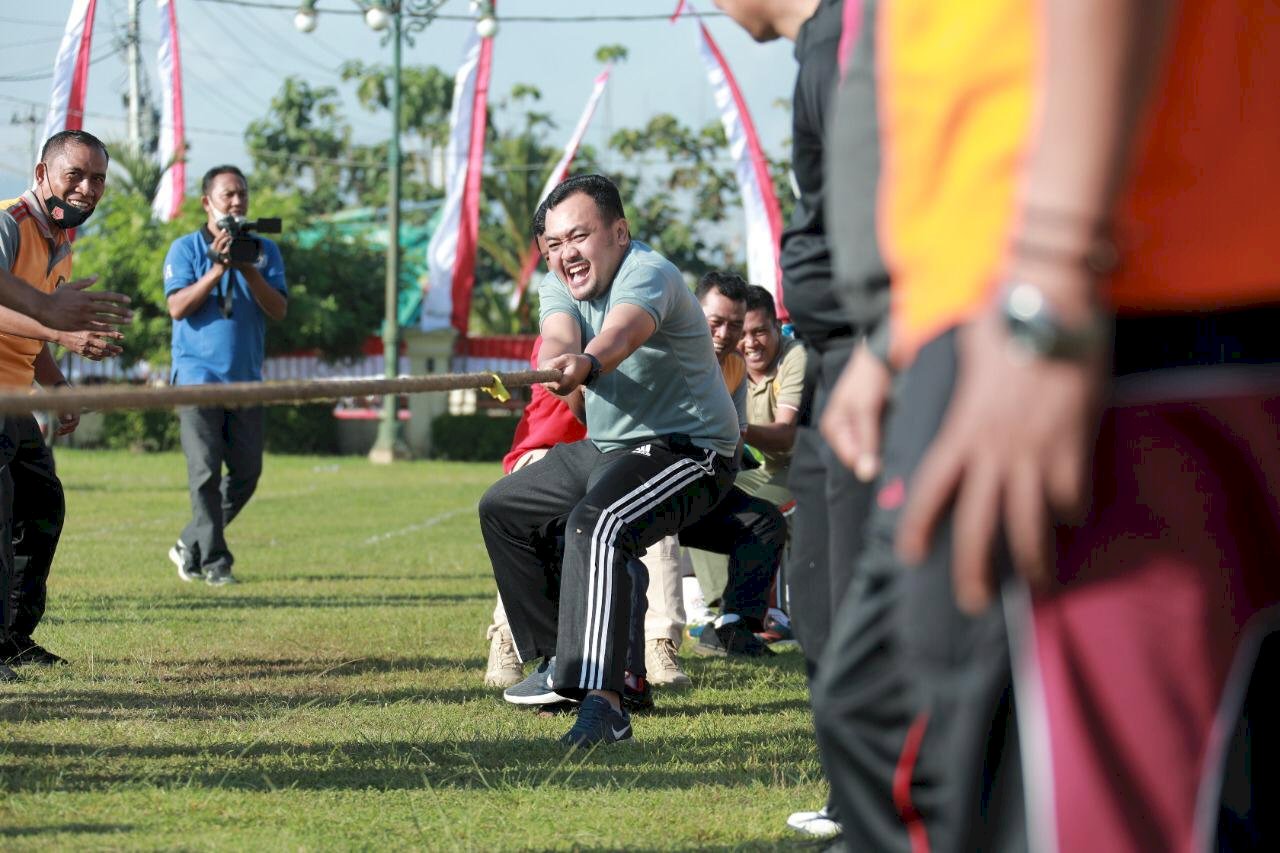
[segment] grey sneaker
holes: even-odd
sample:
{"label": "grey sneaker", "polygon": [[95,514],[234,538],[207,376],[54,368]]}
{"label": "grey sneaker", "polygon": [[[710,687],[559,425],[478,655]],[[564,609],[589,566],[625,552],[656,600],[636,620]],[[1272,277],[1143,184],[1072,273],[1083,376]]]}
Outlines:
{"label": "grey sneaker", "polygon": [[545,659],[526,677],[518,683],[506,689],[503,693],[503,698],[508,702],[519,705],[546,705],[564,702],[566,698],[554,692],[552,684],[555,668],[555,657]]}
{"label": "grey sneaker", "polygon": [[743,620],[739,619],[718,627],[713,623],[705,628],[694,647],[695,654],[706,657],[716,656],[721,657],[769,657],[775,653],[748,628]]}
{"label": "grey sneaker", "polygon": [[169,558],[175,565],[180,579],[188,582],[200,579],[203,575],[199,567],[187,565],[187,549],[179,539],[171,548],[168,553]]}
{"label": "grey sneaker", "polygon": [[215,566],[210,568],[204,572],[204,577],[206,584],[214,586],[219,586],[233,584],[238,582],[233,576],[230,569],[224,566]]}
{"label": "grey sneaker", "polygon": [[611,744],[632,739],[632,728],[629,714],[624,710],[616,712],[605,698],[597,695],[592,695],[583,700],[576,721],[572,727],[560,740],[561,745],[573,749],[586,749],[599,744]]}

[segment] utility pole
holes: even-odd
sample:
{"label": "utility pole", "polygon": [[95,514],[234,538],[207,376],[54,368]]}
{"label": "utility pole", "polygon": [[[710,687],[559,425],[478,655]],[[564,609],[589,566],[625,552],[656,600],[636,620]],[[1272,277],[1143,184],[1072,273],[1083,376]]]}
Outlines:
{"label": "utility pole", "polygon": [[37,129],[43,126],[44,119],[37,111],[36,106],[31,106],[25,115],[17,112],[12,114],[10,124],[15,125],[24,125],[28,126],[29,142],[29,158],[26,166],[31,167],[36,163],[38,155],[37,142]]}
{"label": "utility pole", "polygon": [[128,71],[129,75],[128,104],[128,142],[134,154],[141,153],[141,95],[140,91],[141,71],[139,17],[141,0],[128,0],[128,20],[126,38]]}

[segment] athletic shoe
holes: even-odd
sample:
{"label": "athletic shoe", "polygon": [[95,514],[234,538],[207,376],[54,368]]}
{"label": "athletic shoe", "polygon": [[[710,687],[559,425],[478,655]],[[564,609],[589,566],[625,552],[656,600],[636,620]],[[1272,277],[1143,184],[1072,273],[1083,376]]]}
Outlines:
{"label": "athletic shoe", "polygon": [[692,682],[688,675],[682,671],[678,661],[676,644],[667,637],[645,641],[645,664],[649,683],[656,687],[680,690],[691,688]]}
{"label": "athletic shoe", "polygon": [[788,827],[800,834],[813,838],[833,838],[841,834],[842,826],[829,815],[828,808],[824,806],[821,810],[796,812],[790,815],[787,820]]}
{"label": "athletic shoe", "polygon": [[175,565],[180,579],[188,582],[202,578],[203,574],[198,566],[187,567],[187,551],[180,539],[171,548],[168,553],[169,558]]}
{"label": "athletic shoe", "polygon": [[223,566],[213,566],[204,572],[204,578],[207,585],[216,586],[228,585],[238,583],[237,579],[232,574],[230,568]]}
{"label": "athletic shoe", "polygon": [[771,607],[763,620],[763,626],[761,631],[756,632],[756,636],[762,641],[770,645],[781,644],[789,644],[795,640],[789,620],[785,614]]}
{"label": "athletic shoe", "polygon": [[629,712],[645,711],[654,708],[653,691],[648,680],[643,676],[637,676],[627,671],[624,680],[624,689],[621,696],[621,704]]}
{"label": "athletic shoe", "polygon": [[756,657],[770,656],[775,653],[751,631],[740,618],[718,627],[711,626],[703,632],[694,648],[696,654],[707,657],[741,656]]}
{"label": "athletic shoe", "polygon": [[28,636],[12,636],[10,640],[0,645],[0,661],[11,667],[31,665],[49,666],[68,663],[65,659],[47,650]]}
{"label": "athletic shoe", "polygon": [[17,672],[5,664],[0,663],[0,683],[10,683],[22,680]]}
{"label": "athletic shoe", "polygon": [[543,659],[534,671],[518,683],[504,690],[503,697],[508,702],[519,705],[547,705],[566,701],[564,697],[559,695],[551,688],[554,674],[555,657]]}
{"label": "athletic shoe", "polygon": [[513,639],[508,626],[491,626],[488,632],[490,645],[487,669],[484,678],[484,684],[491,687],[506,688],[519,683],[524,677],[523,666],[516,652]]}
{"label": "athletic shoe", "polygon": [[590,748],[598,744],[610,744],[632,739],[632,728],[629,715],[625,710],[615,711],[606,699],[597,695],[589,695],[582,703],[578,713],[577,719],[572,727],[560,740],[561,745],[573,749],[583,749]]}

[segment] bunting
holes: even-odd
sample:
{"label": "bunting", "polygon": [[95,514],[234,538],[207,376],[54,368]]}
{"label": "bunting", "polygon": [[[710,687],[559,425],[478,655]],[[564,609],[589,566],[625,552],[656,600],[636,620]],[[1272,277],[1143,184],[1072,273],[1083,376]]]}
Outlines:
{"label": "bunting", "polygon": [[[744,98],[728,64],[703,22],[698,19],[696,30],[699,53],[704,63],[715,102],[720,112],[742,198],[746,224],[747,268],[749,282],[765,287],[774,296],[780,320],[789,320],[783,298],[779,258],[782,227],[780,207],[773,189],[768,163]],[[673,24],[687,11],[696,14],[688,0],[681,0],[672,16]]]}
{"label": "bunting", "polygon": [[446,152],[446,193],[441,220],[428,245],[428,273],[419,326],[427,331],[453,326],[463,338],[467,334],[475,266],[479,219],[479,208],[487,114],[487,102],[492,60],[492,38],[481,38],[473,29],[466,44],[463,61],[456,75],[450,121],[450,137]]}
{"label": "bunting", "polygon": [[[573,161],[589,126],[597,106],[603,94],[613,66],[607,65],[595,79],[592,90],[582,113],[560,159],[551,172],[542,190],[538,200],[539,206],[557,185],[567,178]],[[541,258],[536,239],[532,241],[529,256],[521,271],[520,277],[510,299],[510,308],[515,311],[522,300],[532,276]]]}
{"label": "bunting", "polygon": [[55,59],[51,100],[46,119],[44,140],[63,130],[82,129],[93,26],[97,0],[73,0],[63,37]]}
{"label": "bunting", "polygon": [[161,221],[170,221],[178,215],[185,196],[186,175],[184,153],[185,140],[179,33],[176,19],[175,0],[156,0],[160,18],[160,41],[157,58],[161,84],[161,114],[159,140],[159,159],[164,170],[152,207],[154,216]]}

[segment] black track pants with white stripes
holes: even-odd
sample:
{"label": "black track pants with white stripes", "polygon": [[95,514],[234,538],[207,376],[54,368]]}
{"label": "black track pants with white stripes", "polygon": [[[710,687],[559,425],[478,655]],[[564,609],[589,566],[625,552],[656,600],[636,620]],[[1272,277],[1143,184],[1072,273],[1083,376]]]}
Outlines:
{"label": "black track pants with white stripes", "polygon": [[[622,691],[630,621],[631,586],[626,561],[662,538],[695,523],[717,505],[732,485],[734,471],[730,461],[709,451],[659,440],[630,449],[601,453],[589,439],[554,447],[544,458],[497,481],[481,499],[479,511],[482,532],[518,653],[523,661],[556,654],[555,691],[577,699],[591,689]],[[544,542],[547,528],[565,518],[564,558],[561,566],[547,559]]]}

